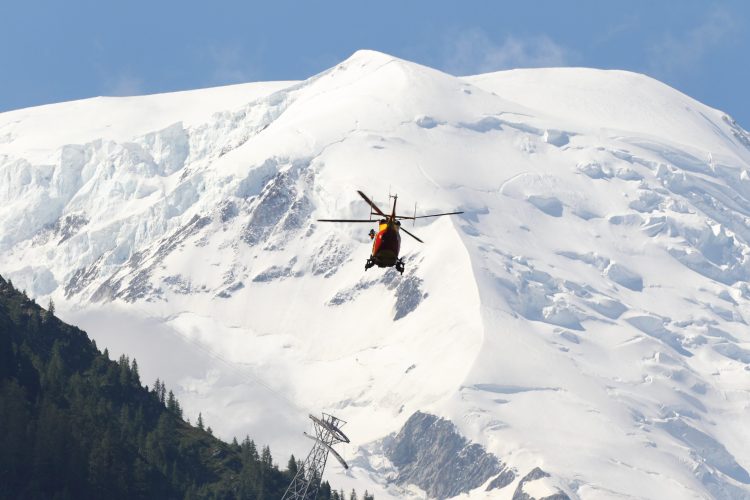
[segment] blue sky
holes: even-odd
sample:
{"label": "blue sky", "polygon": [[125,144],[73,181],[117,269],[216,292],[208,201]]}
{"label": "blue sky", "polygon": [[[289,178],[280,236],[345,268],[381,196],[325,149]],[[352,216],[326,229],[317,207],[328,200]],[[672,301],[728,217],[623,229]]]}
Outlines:
{"label": "blue sky", "polygon": [[702,0],[633,0],[629,2],[538,0],[532,2],[490,1],[338,1],[219,1],[211,2],[159,0],[145,1],[3,1],[0,34],[0,111],[100,95],[125,95],[162,92],[262,80],[304,79],[335,64],[361,48],[375,49],[456,74],[468,74],[518,67],[553,66],[582,66],[623,69],[649,74],[709,105],[726,111],[747,129],[750,124],[750,2],[742,0],[712,1]]}

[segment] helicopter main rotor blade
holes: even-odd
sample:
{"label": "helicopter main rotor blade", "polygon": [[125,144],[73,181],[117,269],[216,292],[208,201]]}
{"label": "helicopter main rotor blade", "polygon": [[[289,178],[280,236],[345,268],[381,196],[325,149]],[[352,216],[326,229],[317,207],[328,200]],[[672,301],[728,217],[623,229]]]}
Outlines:
{"label": "helicopter main rotor blade", "polygon": [[465,212],[461,211],[456,211],[454,212],[442,213],[419,216],[411,217],[404,217],[402,218],[414,219],[425,218],[441,216],[450,215],[461,214]]}
{"label": "helicopter main rotor blade", "polygon": [[405,233],[410,236],[416,240],[421,243],[423,243],[425,242],[401,226],[400,231],[406,232]]}
{"label": "helicopter main rotor blade", "polygon": [[370,220],[366,220],[362,219],[363,220],[356,219],[358,220],[350,219],[317,219],[317,221],[322,222],[336,222],[357,223],[376,223],[377,221]]}
{"label": "helicopter main rotor blade", "polygon": [[371,201],[362,191],[358,190],[357,192],[372,208],[379,215],[386,218],[389,217]]}

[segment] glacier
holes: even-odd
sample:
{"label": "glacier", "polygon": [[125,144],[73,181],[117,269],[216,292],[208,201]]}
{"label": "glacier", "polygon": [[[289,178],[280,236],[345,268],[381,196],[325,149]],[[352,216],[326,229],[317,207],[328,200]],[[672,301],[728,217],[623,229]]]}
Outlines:
{"label": "glacier", "polygon": [[[280,452],[306,456],[307,413],[329,412],[347,421],[345,430],[353,442],[339,450],[354,465],[348,472],[330,463],[326,478],[334,485],[373,492],[379,498],[425,497],[428,493],[408,482],[389,458],[386,445],[414,415],[429,414],[496,457],[514,479],[488,491],[492,478],[463,490],[462,498],[526,498],[562,495],[572,498],[750,498],[750,331],[750,136],[731,117],[642,74],[582,68],[526,69],[459,77],[374,51],[359,51],[333,68],[303,81],[264,82],[149,96],[89,99],[0,113],[0,273],[42,303],[52,298],[61,317],[86,329],[101,347],[137,358],[144,380],[165,379],[194,420],[199,412],[222,438],[248,435]],[[385,206],[388,193],[397,193],[406,213],[463,209],[461,216],[418,222],[413,229],[426,243],[403,239],[406,273],[363,269],[370,247],[365,225],[317,225],[316,217],[364,217],[369,211],[355,193],[359,188]]]}

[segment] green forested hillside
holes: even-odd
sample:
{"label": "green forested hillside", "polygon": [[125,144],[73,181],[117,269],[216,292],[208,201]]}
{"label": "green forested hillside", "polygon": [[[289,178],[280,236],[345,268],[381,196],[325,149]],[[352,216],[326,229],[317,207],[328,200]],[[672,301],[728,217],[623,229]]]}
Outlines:
{"label": "green forested hillside", "polygon": [[[235,498],[273,500],[281,498],[290,480],[290,471],[281,471],[274,465],[269,447],[259,449],[248,437],[241,443],[225,444],[200,426],[196,428],[184,421],[179,403],[160,381],[151,390],[141,385],[136,361],[123,356],[117,361],[110,360],[106,351],[102,354],[84,332],[57,319],[51,310],[44,310],[0,276],[0,499]],[[331,498],[330,486],[324,482],[319,499]]]}

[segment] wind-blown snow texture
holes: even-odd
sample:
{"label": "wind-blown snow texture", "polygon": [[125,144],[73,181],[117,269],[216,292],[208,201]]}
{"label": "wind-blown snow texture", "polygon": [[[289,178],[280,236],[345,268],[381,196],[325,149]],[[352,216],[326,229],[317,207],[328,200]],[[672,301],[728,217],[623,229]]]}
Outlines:
{"label": "wind-blown snow texture", "polygon": [[[346,431],[354,443],[341,450],[356,466],[346,473],[332,463],[328,473],[333,484],[371,489],[380,499],[420,493],[388,482],[398,474],[385,456],[365,446],[397,431],[418,410],[451,420],[465,438],[484,447],[514,472],[514,481],[500,488],[476,487],[469,498],[564,495],[574,498],[750,498],[750,286],[750,136],[729,117],[647,77],[626,72],[583,69],[518,70],[461,78],[375,52],[361,51],[332,69],[301,82],[262,83],[157,96],[91,99],[0,114],[0,272],[41,302],[52,296],[64,317],[88,329],[101,346],[136,356],[146,377],[165,376],[188,412],[199,412],[222,437],[250,434],[283,453],[305,456],[305,412],[328,411],[348,421]],[[316,217],[364,217],[369,212],[354,191],[361,188],[385,206],[388,191],[397,192],[404,211],[465,210],[464,216],[429,220],[413,228],[426,245],[404,238],[407,272],[363,271],[369,248],[366,225],[327,225],[314,222]]]}

